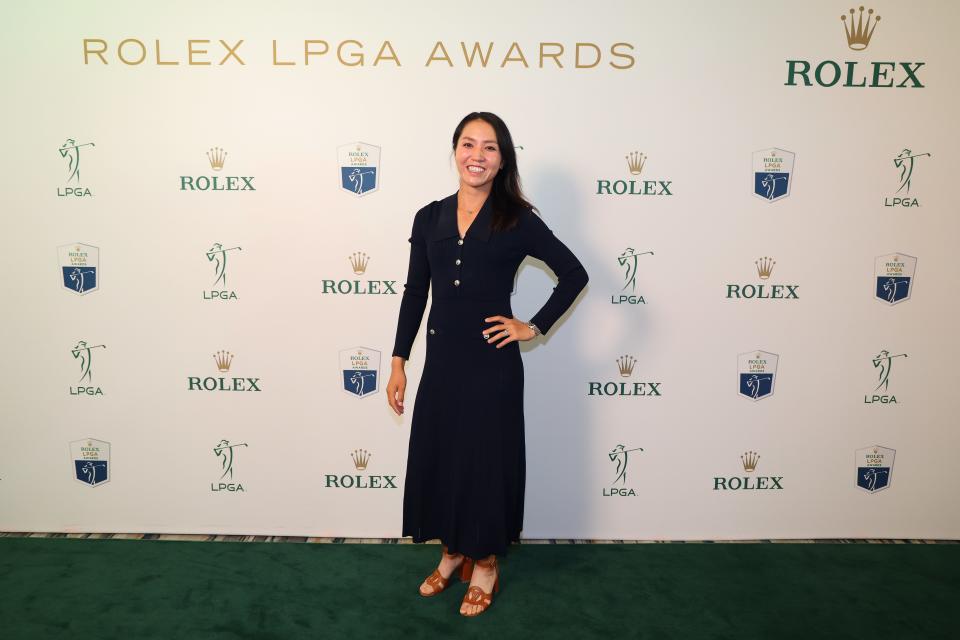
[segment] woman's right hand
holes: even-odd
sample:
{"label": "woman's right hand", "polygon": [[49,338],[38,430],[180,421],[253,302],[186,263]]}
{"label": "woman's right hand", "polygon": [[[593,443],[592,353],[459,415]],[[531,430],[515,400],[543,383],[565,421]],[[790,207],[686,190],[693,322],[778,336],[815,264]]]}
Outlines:
{"label": "woman's right hand", "polygon": [[391,374],[386,388],[388,405],[399,415],[402,415],[404,410],[403,403],[406,384],[406,377],[402,361],[399,364],[395,362],[393,364]]}

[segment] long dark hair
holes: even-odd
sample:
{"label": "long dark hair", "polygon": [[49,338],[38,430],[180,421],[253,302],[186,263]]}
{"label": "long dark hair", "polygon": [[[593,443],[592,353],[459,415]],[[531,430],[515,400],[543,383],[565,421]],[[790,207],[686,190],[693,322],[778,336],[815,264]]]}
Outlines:
{"label": "long dark hair", "polygon": [[492,230],[497,231],[509,229],[515,226],[523,212],[527,210],[538,211],[526,198],[522,191],[516,158],[516,152],[512,138],[506,125],[500,117],[490,112],[472,112],[465,116],[455,129],[452,140],[452,148],[455,154],[459,139],[465,126],[471,121],[481,120],[491,125],[495,132],[502,161],[502,167],[495,176],[490,196],[493,213],[491,224]]}

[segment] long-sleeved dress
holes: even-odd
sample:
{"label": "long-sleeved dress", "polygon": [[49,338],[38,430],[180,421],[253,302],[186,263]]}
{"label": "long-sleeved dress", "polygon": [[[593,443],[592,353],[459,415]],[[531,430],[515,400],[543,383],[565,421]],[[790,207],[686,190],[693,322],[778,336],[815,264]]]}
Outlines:
{"label": "long-sleeved dress", "polygon": [[510,300],[516,270],[527,255],[544,261],[558,277],[558,283],[545,304],[531,320],[545,335],[585,287],[588,277],[581,263],[532,210],[523,212],[517,225],[507,231],[492,231],[490,197],[461,239],[457,223],[457,193],[418,210],[413,223],[409,269],[402,300],[393,355],[408,358],[427,303],[428,288],[432,287],[432,303],[427,322],[425,363],[413,409],[403,501],[402,534],[418,542],[439,538],[451,551],[473,558],[504,554],[509,543],[518,540],[522,528],[525,485],[525,456],[523,394],[524,374],[518,341],[499,349],[482,337],[490,316],[513,317]]}

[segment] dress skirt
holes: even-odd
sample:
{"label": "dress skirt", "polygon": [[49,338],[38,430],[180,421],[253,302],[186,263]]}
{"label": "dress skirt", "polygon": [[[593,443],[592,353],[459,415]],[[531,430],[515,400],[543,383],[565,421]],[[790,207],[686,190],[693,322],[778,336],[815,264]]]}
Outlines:
{"label": "dress skirt", "polygon": [[509,543],[518,541],[523,521],[525,478],[525,453],[523,399],[523,366],[518,341],[499,349],[482,337],[483,331],[494,323],[484,322],[484,318],[496,315],[512,316],[509,297],[495,301],[464,298],[434,299],[426,326],[426,359],[413,410],[403,502],[403,536],[411,536],[416,543],[437,538],[453,552],[475,558],[505,554]]}

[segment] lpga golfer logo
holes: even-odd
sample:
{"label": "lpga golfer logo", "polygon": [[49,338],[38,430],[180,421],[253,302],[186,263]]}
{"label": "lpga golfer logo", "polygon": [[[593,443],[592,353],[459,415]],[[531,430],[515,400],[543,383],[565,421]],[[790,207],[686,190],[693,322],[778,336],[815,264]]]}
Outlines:
{"label": "lpga golfer logo", "polygon": [[231,444],[228,440],[223,439],[214,449],[215,454],[221,461],[223,472],[219,479],[229,476],[229,480],[233,478],[234,448],[247,447],[246,443]]}
{"label": "lpga golfer logo", "polygon": [[[636,292],[636,279],[638,267],[638,258],[643,255],[654,255],[654,251],[648,251],[639,253],[634,249],[628,247],[625,251],[618,256],[617,260],[619,265],[624,268],[624,278],[625,284],[621,289],[621,295],[611,296],[611,304],[646,304],[643,296],[634,295]],[[630,294],[625,296],[622,292],[629,288]]]}
{"label": "lpga golfer logo", "polygon": [[780,149],[774,148],[773,149],[754,151],[752,159],[754,178],[754,194],[768,202],[772,202],[789,196],[795,157],[794,153]]}
{"label": "lpga golfer logo", "polygon": [[895,454],[895,450],[883,447],[879,445],[856,450],[856,486],[868,492],[873,493],[888,488],[891,481]]}
{"label": "lpga golfer logo", "polygon": [[[230,482],[233,478],[234,450],[239,448],[249,446],[245,443],[241,443],[231,444],[227,439],[222,439],[218,445],[212,450],[221,463],[222,472],[219,483],[211,483],[211,491],[215,491],[244,492],[243,484]],[[225,478],[229,482],[222,482]]]}
{"label": "lpga golfer logo", "polygon": [[901,183],[897,191],[899,194],[905,187],[908,195],[910,191],[911,183],[915,160],[921,157],[931,157],[930,153],[915,154],[909,149],[904,149],[893,161],[896,168],[899,170]]}
{"label": "lpga golfer logo", "polygon": [[739,394],[756,402],[773,394],[779,355],[759,350],[738,355]]}
{"label": "lpga golfer logo", "polygon": [[[616,476],[610,488],[606,488],[602,491],[604,496],[636,496],[634,488],[625,488],[627,467],[629,459],[629,454],[632,452],[643,451],[643,448],[637,448],[627,449],[623,444],[617,444],[607,455],[609,460],[615,464],[616,468]],[[616,486],[619,482],[620,488]]]}
{"label": "lpga golfer logo", "polygon": [[359,398],[365,397],[378,391],[378,381],[381,355],[379,351],[360,347],[340,351],[340,367],[342,374],[342,389],[348,393]]}
{"label": "lpga golfer logo", "polygon": [[68,167],[68,182],[74,180],[79,183],[80,179],[80,150],[84,147],[95,147],[95,143],[83,143],[79,144],[73,139],[67,139],[61,146],[59,150],[60,155],[67,161]]}
{"label": "lpga golfer logo", "polygon": [[883,387],[884,391],[888,390],[889,384],[889,378],[892,367],[893,359],[900,357],[908,357],[906,353],[894,355],[890,355],[887,350],[882,350],[873,360],[873,366],[879,370],[879,382],[875,391]]}
{"label": "lpga golfer logo", "polygon": [[626,449],[624,445],[618,444],[608,455],[609,459],[616,463],[616,478],[612,484],[617,484],[619,481],[621,485],[625,485],[627,466],[630,452],[639,451],[643,451],[643,448]]}
{"label": "lpga golfer logo", "polygon": [[898,303],[909,299],[911,294],[913,278],[916,270],[917,258],[899,253],[880,256],[875,259],[875,298],[890,305],[894,305]]}
{"label": "lpga golfer logo", "polygon": [[61,283],[63,288],[78,295],[82,295],[97,290],[98,284],[99,249],[93,246],[76,243],[58,247],[58,255],[61,274]]}
{"label": "lpga golfer logo", "polygon": [[74,478],[85,485],[93,487],[109,481],[109,469],[110,443],[89,438],[71,442],[70,446],[74,472]]}
{"label": "lpga golfer logo", "polygon": [[213,286],[215,287],[221,283],[226,287],[227,252],[235,250],[242,251],[242,247],[238,246],[224,249],[220,243],[214,243],[212,247],[205,253],[208,261],[213,263],[216,278]]}
{"label": "lpga golfer logo", "polygon": [[884,348],[871,361],[878,376],[878,383],[874,390],[872,395],[864,395],[864,403],[897,404],[898,401],[895,395],[886,393],[889,389],[889,380],[894,360],[901,357],[908,358],[907,354],[903,353],[893,355]]}
{"label": "lpga golfer logo", "polygon": [[89,346],[86,341],[81,340],[77,344],[71,351],[73,358],[79,361],[81,372],[81,376],[77,382],[83,382],[85,378],[88,382],[92,381],[91,365],[92,363],[92,350],[98,348],[107,348],[102,344]]}
{"label": "lpga golfer logo", "polygon": [[79,197],[88,196],[92,196],[90,189],[79,185],[81,179],[80,174],[81,149],[85,147],[95,147],[95,143],[78,143],[73,139],[67,139],[59,149],[59,155],[67,162],[67,183],[75,183],[77,186],[70,186],[58,187],[57,192],[58,196],[75,196]]}
{"label": "lpga golfer logo", "polygon": [[909,148],[905,148],[893,159],[893,163],[899,174],[900,184],[895,196],[891,197],[886,197],[884,201],[885,206],[902,206],[907,207],[920,206],[918,199],[909,195],[911,190],[911,186],[916,160],[922,157],[931,157],[931,153],[924,153],[914,154]]}
{"label": "lpga golfer logo", "polygon": [[352,144],[345,145],[338,147],[338,157],[340,169],[341,188],[358,196],[362,196],[378,189],[378,172],[380,157],[380,147],[360,142]]}

